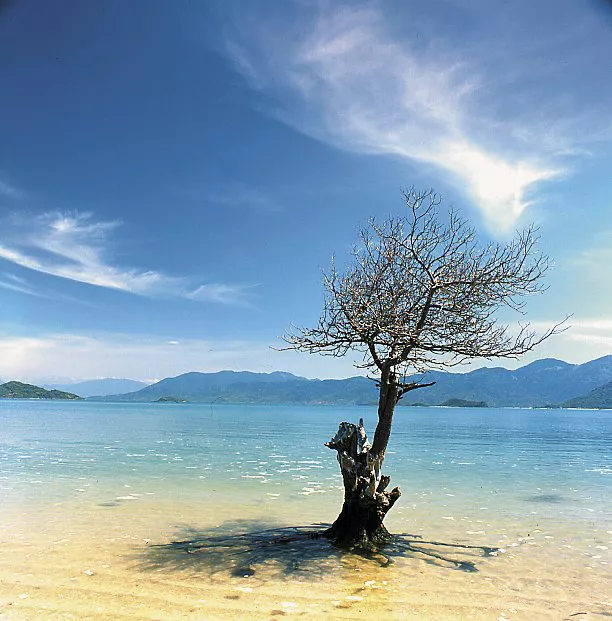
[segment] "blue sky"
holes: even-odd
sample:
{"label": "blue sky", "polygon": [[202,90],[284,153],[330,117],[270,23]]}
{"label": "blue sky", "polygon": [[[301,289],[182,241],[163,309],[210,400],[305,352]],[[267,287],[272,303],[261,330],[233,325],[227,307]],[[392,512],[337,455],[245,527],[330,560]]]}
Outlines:
{"label": "blue sky", "polygon": [[535,221],[540,227],[542,249],[556,261],[546,294],[528,301],[528,318],[540,329],[573,312],[572,328],[542,345],[528,360],[549,355],[577,363],[612,352],[612,83],[608,69],[612,51],[612,8],[608,2],[448,0],[334,2],[321,0],[168,2],[108,0],[103,3],[66,0],[44,3],[26,0],[0,3],[0,377],[26,379],[116,377],[155,379],[191,370],[286,370],[312,377],[344,377],[355,373],[351,361],[271,350],[291,324],[310,325],[317,321],[322,303],[321,273],[333,255],[345,257],[359,229],[370,217],[401,213],[401,187],[433,188],[470,218],[485,239],[506,240],[517,229]]}

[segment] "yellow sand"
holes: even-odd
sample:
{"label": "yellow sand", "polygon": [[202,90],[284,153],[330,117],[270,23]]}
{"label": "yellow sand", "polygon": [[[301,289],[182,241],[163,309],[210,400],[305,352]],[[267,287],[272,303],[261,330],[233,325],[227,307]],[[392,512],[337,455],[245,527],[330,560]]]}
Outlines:
{"label": "yellow sand", "polygon": [[309,572],[284,572],[273,560],[255,568],[254,575],[233,577],[223,566],[213,575],[197,556],[177,551],[176,562],[160,563],[153,545],[167,543],[181,534],[185,525],[203,532],[228,520],[248,519],[285,524],[305,524],[334,516],[321,515],[316,498],[297,514],[290,506],[269,502],[241,507],[239,516],[232,505],[211,507],[141,498],[111,507],[76,500],[52,505],[42,503],[2,510],[0,517],[0,620],[158,620],[275,619],[297,617],[304,619],[386,619],[561,620],[610,619],[612,615],[612,532],[604,531],[590,539],[574,536],[571,529],[550,523],[497,524],[493,521],[477,524],[419,514],[418,510],[389,516],[389,527],[394,531],[412,532],[444,542],[457,542],[504,547],[497,556],[482,558],[439,546],[431,549],[450,557],[474,560],[478,571],[471,573],[456,570],[450,563],[428,563],[423,555],[409,554],[386,567],[349,556],[321,561]]}

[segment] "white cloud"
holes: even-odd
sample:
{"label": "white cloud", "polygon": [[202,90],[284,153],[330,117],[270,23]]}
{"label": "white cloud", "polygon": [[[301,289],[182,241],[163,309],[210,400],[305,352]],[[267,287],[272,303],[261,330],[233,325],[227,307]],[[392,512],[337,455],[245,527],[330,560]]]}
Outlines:
{"label": "white cloud", "polygon": [[49,297],[35,290],[27,283],[25,279],[16,276],[12,274],[3,274],[0,278],[0,287],[9,290],[14,291],[28,295],[44,298]]}
{"label": "white cloud", "polygon": [[568,342],[575,343],[578,347],[586,349],[588,351],[597,351],[599,355],[604,355],[612,353],[612,317],[579,317],[571,319],[572,328],[564,335]]}
{"label": "white cloud", "polygon": [[607,334],[612,336],[612,317],[602,317],[598,318],[582,318],[572,319],[571,322],[578,330],[585,330],[597,333],[601,335]]}
{"label": "white cloud", "polygon": [[[287,351],[275,351],[271,346],[282,346],[281,342],[249,341],[219,341],[200,339],[171,339],[159,336],[142,336],[130,334],[100,334],[96,336],[66,333],[29,337],[0,335],[0,377],[4,381],[11,379],[34,382],[55,381],[87,379],[107,377],[126,377],[147,381],[153,378],[160,379],[192,371],[213,372],[227,369],[259,372],[286,371],[306,377],[341,378],[363,374],[363,370],[353,367],[359,356],[338,358]],[[535,350],[517,360],[476,361],[469,365],[456,368],[455,372],[466,372],[482,366],[502,366],[508,368],[517,368],[537,359],[551,357],[574,363],[580,363],[612,353],[612,320],[605,317],[572,318],[572,328],[546,341]],[[548,328],[552,324],[534,322],[533,327],[540,330]]]}
{"label": "white cloud", "polygon": [[5,227],[2,236],[8,240],[0,244],[0,258],[32,270],[88,284],[140,294],[153,294],[165,287],[171,290],[176,288],[181,280],[165,276],[159,272],[117,268],[109,264],[104,257],[106,242],[109,234],[118,224],[113,222],[94,222],[89,214],[45,214],[26,219],[12,218],[13,227]]}
{"label": "white cloud", "polygon": [[[186,278],[170,276],[156,270],[144,270],[115,266],[108,259],[111,234],[120,223],[95,221],[90,214],[76,213],[66,214],[48,213],[26,218],[17,216],[4,220],[0,235],[0,258],[30,270],[87,284],[147,296],[176,296],[196,300],[217,302],[227,304],[243,304],[245,299],[245,287],[219,284],[195,285]],[[19,290],[16,286],[5,282],[4,287]]]}
{"label": "white cloud", "polygon": [[248,298],[248,291],[251,287],[240,285],[231,285],[216,283],[211,283],[198,286],[195,290],[186,295],[187,297],[194,300],[215,302],[238,305],[250,305]]}
{"label": "white cloud", "polygon": [[340,360],[275,350],[269,346],[279,344],[254,341],[220,341],[193,339],[171,339],[155,336],[141,336],[129,334],[103,334],[96,336],[77,334],[50,334],[38,337],[0,336],[0,376],[4,380],[41,381],[41,378],[87,379],[106,377],[128,377],[134,379],[164,378],[191,371],[214,372],[221,370],[246,370],[258,372],[287,371],[310,377],[346,377],[358,374],[348,357]]}
{"label": "white cloud", "polygon": [[[612,317],[606,316],[572,316],[567,319],[566,330],[546,340],[532,351],[516,360],[487,362],[486,366],[503,366],[509,368],[517,368],[538,359],[547,358],[554,358],[575,364],[580,364],[604,356],[612,354]],[[530,328],[541,334],[552,327],[558,321],[558,317],[555,321],[536,321],[530,322]],[[469,371],[483,364],[477,363],[467,367]]]}
{"label": "white cloud", "polygon": [[[243,46],[231,40],[226,51],[254,88],[276,90],[284,84],[284,110],[277,113],[280,118],[303,132],[351,151],[379,154],[391,154],[440,168],[454,184],[467,194],[481,211],[484,221],[494,233],[502,234],[512,229],[530,203],[537,184],[560,176],[565,170],[556,161],[562,151],[572,151],[566,141],[543,135],[540,120],[529,127],[523,117],[519,129],[516,119],[488,118],[482,99],[490,86],[478,66],[461,58],[457,53],[444,51],[440,42],[412,41],[407,37],[401,41],[390,36],[381,12],[354,4],[322,13],[311,27],[296,35],[255,32],[259,40],[253,41],[253,35],[242,32]],[[543,143],[549,144],[548,153],[543,150]],[[550,147],[554,142],[557,150],[552,154]]]}

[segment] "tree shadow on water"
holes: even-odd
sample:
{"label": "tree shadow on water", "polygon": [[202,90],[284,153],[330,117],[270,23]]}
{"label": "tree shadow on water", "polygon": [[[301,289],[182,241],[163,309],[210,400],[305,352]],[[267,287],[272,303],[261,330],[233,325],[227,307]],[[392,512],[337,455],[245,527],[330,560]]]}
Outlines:
{"label": "tree shadow on water", "polygon": [[264,522],[248,520],[223,522],[219,527],[206,530],[182,527],[177,534],[177,539],[169,543],[148,546],[138,558],[141,569],[153,571],[164,569],[199,572],[205,572],[211,575],[221,573],[239,577],[280,575],[304,576],[323,579],[335,570],[361,566],[364,562],[386,567],[401,559],[414,558],[441,567],[471,572],[477,571],[476,560],[497,554],[496,548],[424,540],[417,535],[403,534],[393,536],[393,540],[379,551],[347,551],[335,546],[321,535],[331,525],[321,523],[308,526],[273,526]]}

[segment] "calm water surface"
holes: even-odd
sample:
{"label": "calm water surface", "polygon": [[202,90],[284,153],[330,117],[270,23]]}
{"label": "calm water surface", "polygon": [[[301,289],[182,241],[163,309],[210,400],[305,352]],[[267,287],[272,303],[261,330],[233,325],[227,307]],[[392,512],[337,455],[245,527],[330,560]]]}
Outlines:
{"label": "calm water surface", "polygon": [[[0,618],[12,621],[113,620],[277,619],[282,615],[300,614],[312,620],[369,618],[494,621],[578,618],[604,620],[612,617],[612,412],[499,409],[398,408],[384,469],[404,492],[385,522],[394,533],[407,533],[410,546],[394,556],[392,566],[337,553],[327,543],[309,540],[290,555],[281,547],[257,548],[259,562],[224,548],[214,557],[177,551],[170,542],[183,539],[208,541],[214,535],[333,521],[342,503],[342,485],[334,452],[323,446],[343,420],[356,421],[363,416],[371,437],[375,419],[375,408],[233,406],[0,401]],[[457,571],[457,561],[474,563],[475,572]],[[483,556],[480,545],[499,548],[493,556]]]}
{"label": "calm water surface", "polygon": [[[340,479],[334,453],[323,446],[342,420],[356,421],[362,415],[371,436],[376,417],[374,408],[179,405],[169,404],[101,404],[82,402],[1,401],[0,406],[0,490],[5,505],[49,498],[60,500],[82,494],[107,502],[133,500],[143,495],[194,500],[240,490],[246,502],[270,497],[282,501],[337,506],[340,500]],[[612,411],[418,408],[398,408],[385,469],[405,493],[400,506],[427,505],[439,508],[443,505],[459,512],[489,505],[501,514],[539,514],[591,521],[608,518],[612,513]]]}

